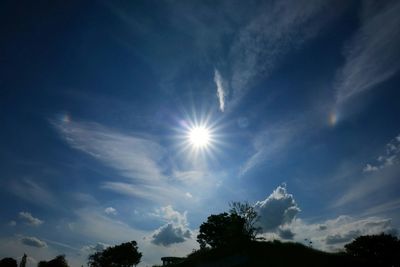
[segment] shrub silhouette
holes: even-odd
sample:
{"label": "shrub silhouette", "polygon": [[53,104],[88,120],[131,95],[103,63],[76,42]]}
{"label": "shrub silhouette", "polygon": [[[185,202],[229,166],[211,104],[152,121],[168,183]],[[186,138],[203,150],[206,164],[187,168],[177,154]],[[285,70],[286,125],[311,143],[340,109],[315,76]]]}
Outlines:
{"label": "shrub silhouette", "polygon": [[8,257],[7,258],[3,258],[0,262],[0,267],[17,267],[18,265],[17,266],[17,261],[15,259]]}
{"label": "shrub silhouette", "polygon": [[89,256],[88,266],[93,267],[130,267],[139,263],[143,253],[138,252],[138,249],[136,241],[132,241],[111,247],[109,247],[102,251],[93,254]]}
{"label": "shrub silhouette", "polygon": [[69,267],[67,262],[65,258],[65,255],[60,255],[58,256],[52,260],[48,261],[41,261],[38,263],[38,267]]}
{"label": "shrub silhouette", "polygon": [[345,246],[346,253],[356,257],[367,259],[368,261],[373,262],[378,266],[400,266],[400,260],[399,256],[400,250],[400,241],[397,237],[387,234],[382,233],[378,235],[369,235],[361,236],[357,238],[352,242],[346,245]]}

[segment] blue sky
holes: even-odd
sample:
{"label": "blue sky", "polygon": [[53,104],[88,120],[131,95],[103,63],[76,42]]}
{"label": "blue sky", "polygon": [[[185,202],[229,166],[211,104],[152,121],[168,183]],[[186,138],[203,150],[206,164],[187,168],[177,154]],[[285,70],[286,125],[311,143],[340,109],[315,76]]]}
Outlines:
{"label": "blue sky", "polygon": [[[183,256],[197,247],[196,237],[199,225],[210,215],[228,210],[230,201],[249,201],[261,215],[259,223],[265,237],[304,242],[305,238],[312,240],[315,247],[334,252],[358,235],[385,232],[396,233],[400,226],[399,164],[400,152],[400,74],[400,3],[396,1],[286,1],[147,1],[123,2],[15,3],[11,1],[1,4],[0,145],[0,224],[0,257],[11,256],[19,259],[25,251],[29,256],[29,266],[35,266],[37,261],[65,253],[71,266],[85,264],[88,255],[100,248],[136,239],[143,254],[142,266],[160,263],[161,256]],[[189,132],[196,126],[206,127],[210,132],[210,144],[198,149],[190,143]]]}

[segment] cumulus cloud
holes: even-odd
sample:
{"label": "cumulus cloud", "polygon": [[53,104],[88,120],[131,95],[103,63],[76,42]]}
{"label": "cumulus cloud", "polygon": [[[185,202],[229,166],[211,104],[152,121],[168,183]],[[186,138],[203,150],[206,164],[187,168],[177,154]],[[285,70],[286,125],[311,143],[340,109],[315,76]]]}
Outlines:
{"label": "cumulus cloud", "polygon": [[34,226],[38,226],[44,223],[45,222],[41,220],[32,216],[31,213],[27,212],[19,212],[19,218],[27,224],[30,225]]}
{"label": "cumulus cloud", "polygon": [[216,85],[217,89],[217,95],[219,102],[219,107],[222,112],[225,110],[225,104],[226,90],[224,87],[224,82],[218,70],[216,69],[215,68],[214,77],[214,81]]}
{"label": "cumulus cloud", "polygon": [[20,239],[21,243],[25,245],[34,247],[41,248],[47,247],[47,243],[35,237],[31,237],[27,236],[28,237],[23,237]]}
{"label": "cumulus cloud", "polygon": [[81,252],[82,251],[86,254],[90,254],[101,251],[105,250],[106,248],[110,246],[110,245],[104,243],[98,242],[98,243],[94,245],[90,245],[84,246],[81,248]]}
{"label": "cumulus cloud", "polygon": [[278,186],[268,198],[262,201],[258,201],[254,206],[260,217],[258,222],[260,227],[262,227],[263,232],[270,232],[279,231],[279,227],[282,227],[291,223],[298,213],[300,209],[294,199],[292,194],[287,193],[286,186],[282,185],[283,186]]}
{"label": "cumulus cloud", "polygon": [[365,164],[367,165],[363,168],[363,172],[372,172],[377,171],[380,169],[376,166],[372,166],[371,164]]}
{"label": "cumulus cloud", "polygon": [[393,76],[400,69],[400,50],[397,48],[400,47],[400,18],[398,15],[400,12],[400,2],[396,1],[386,1],[382,8],[370,2],[363,2],[364,6],[364,15],[362,18],[361,27],[347,46],[345,53],[346,61],[344,67],[338,72],[337,83],[337,101],[340,103],[360,93],[373,88]]}
{"label": "cumulus cloud", "polygon": [[278,230],[278,235],[283,239],[289,240],[293,240],[293,239],[295,235],[295,233],[294,233],[289,229],[285,229],[283,228]]}
{"label": "cumulus cloud", "polygon": [[117,214],[117,210],[115,208],[111,207],[107,207],[104,211],[106,214],[111,215],[115,215]]}
{"label": "cumulus cloud", "polygon": [[384,154],[379,156],[374,164],[370,163],[366,164],[367,165],[363,168],[363,172],[374,172],[399,163],[400,147],[400,134],[388,142],[385,147],[385,152]]}
{"label": "cumulus cloud", "polygon": [[170,205],[156,209],[155,213],[152,213],[153,216],[158,217],[167,222],[167,223],[156,230],[152,236],[152,243],[158,245],[168,246],[175,243],[181,243],[185,241],[190,238],[192,234],[188,227],[187,216],[187,212],[181,213],[173,209],[174,208]]}
{"label": "cumulus cloud", "polygon": [[339,233],[331,235],[328,235],[326,238],[326,244],[331,245],[333,244],[346,243],[357,237],[361,235],[361,231],[359,230],[353,230],[343,233]]}
{"label": "cumulus cloud", "polygon": [[189,229],[186,229],[181,226],[175,226],[171,223],[169,223],[159,228],[153,235],[152,243],[159,245],[168,246],[175,243],[180,243],[185,241],[186,239],[191,237],[191,233]]}

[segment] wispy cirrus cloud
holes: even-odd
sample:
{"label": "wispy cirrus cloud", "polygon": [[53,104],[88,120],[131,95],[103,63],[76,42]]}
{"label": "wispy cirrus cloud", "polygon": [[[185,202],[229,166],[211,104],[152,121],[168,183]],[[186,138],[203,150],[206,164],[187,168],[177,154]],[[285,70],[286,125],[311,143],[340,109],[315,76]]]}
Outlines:
{"label": "wispy cirrus cloud", "polygon": [[217,95],[219,102],[219,107],[222,112],[224,112],[225,108],[225,98],[227,93],[226,88],[225,90],[226,84],[224,87],[224,82],[221,76],[219,71],[216,69],[215,68],[214,77],[214,81],[216,85],[217,89]]}
{"label": "wispy cirrus cloud", "polygon": [[100,187],[123,195],[136,197],[155,202],[163,202],[169,199],[189,199],[185,194],[186,190],[181,190],[178,184],[171,182],[172,178],[169,176],[174,175],[175,171],[173,169],[171,175],[166,174],[165,166],[166,150],[157,142],[148,137],[131,134],[122,133],[108,128],[96,123],[65,121],[51,121],[63,138],[70,146],[91,156],[116,171],[120,176],[111,181],[102,181]]}
{"label": "wispy cirrus cloud", "polygon": [[110,190],[117,193],[128,196],[145,199],[150,201],[162,203],[166,201],[173,201],[181,199],[188,199],[184,191],[182,191],[175,187],[165,182],[161,182],[157,185],[147,184],[139,184],[120,182],[103,182],[100,187],[104,189]]}
{"label": "wispy cirrus cloud", "polygon": [[363,175],[358,175],[361,177],[353,177],[353,180],[351,184],[347,186],[345,190],[340,194],[340,197],[333,202],[332,207],[338,207],[342,206],[347,205],[354,202],[358,202],[382,191],[382,190],[386,190],[397,184],[398,184],[398,174],[400,169],[398,165],[394,165],[381,170],[378,172],[370,172]]}
{"label": "wispy cirrus cloud", "polygon": [[97,123],[68,121],[51,121],[55,127],[70,146],[91,156],[102,162],[106,165],[115,169],[123,176],[135,180],[140,180],[148,182],[155,182],[164,178],[163,169],[160,164],[165,153],[164,149],[158,143],[153,141],[148,138],[142,137],[138,135],[130,135],[111,130]]}
{"label": "wispy cirrus cloud", "polygon": [[254,16],[245,26],[241,28],[232,45],[229,56],[229,60],[231,66],[230,84],[232,104],[234,106],[248,91],[261,76],[266,77],[279,65],[285,55],[294,49],[298,49],[307,41],[315,37],[322,28],[338,13],[342,10],[342,5],[336,4],[330,1],[321,1],[319,0],[307,1],[282,1],[262,2],[258,9],[263,11]]}
{"label": "wispy cirrus cloud", "polygon": [[368,2],[363,2],[364,6],[364,15],[361,19],[361,26],[354,36],[350,43],[346,46],[345,55],[345,65],[338,71],[336,84],[337,100],[339,104],[356,95],[373,88],[393,76],[400,68],[400,38],[400,18],[398,15],[400,12],[400,3],[397,1],[386,1],[384,5]]}
{"label": "wispy cirrus cloud", "polygon": [[56,207],[58,202],[51,191],[46,188],[42,185],[30,179],[24,179],[20,181],[12,181],[9,186],[10,191],[15,195],[27,201],[27,202],[36,204],[40,206],[45,206]]}
{"label": "wispy cirrus cloud", "polygon": [[255,135],[252,141],[254,152],[246,161],[241,167],[239,175],[243,176],[252,169],[276,160],[277,158],[281,157],[283,153],[289,149],[292,144],[296,141],[295,136],[300,134],[304,132],[305,125],[299,121],[285,121],[287,122],[274,123],[270,124]]}
{"label": "wispy cirrus cloud", "polygon": [[363,168],[361,174],[359,168],[354,172],[348,174],[345,178],[351,178],[352,183],[347,185],[345,190],[341,193],[339,198],[335,200],[332,206],[337,207],[349,204],[355,201],[360,201],[383,190],[386,190],[398,183],[397,179],[400,168],[399,164],[400,146],[400,135],[399,135],[389,141],[385,146],[384,153],[378,156],[374,163],[367,163]]}

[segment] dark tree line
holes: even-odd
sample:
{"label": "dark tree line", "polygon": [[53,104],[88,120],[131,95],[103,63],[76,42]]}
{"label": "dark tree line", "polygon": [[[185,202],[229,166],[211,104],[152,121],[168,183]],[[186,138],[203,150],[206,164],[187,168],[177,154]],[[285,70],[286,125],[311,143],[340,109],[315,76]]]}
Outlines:
{"label": "dark tree line", "polygon": [[130,267],[134,265],[136,266],[141,260],[142,254],[138,251],[138,247],[136,241],[132,241],[111,247],[109,247],[102,251],[97,252],[89,256],[88,266],[93,267]]}

